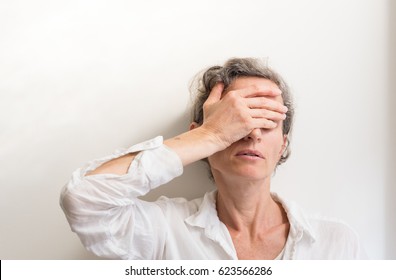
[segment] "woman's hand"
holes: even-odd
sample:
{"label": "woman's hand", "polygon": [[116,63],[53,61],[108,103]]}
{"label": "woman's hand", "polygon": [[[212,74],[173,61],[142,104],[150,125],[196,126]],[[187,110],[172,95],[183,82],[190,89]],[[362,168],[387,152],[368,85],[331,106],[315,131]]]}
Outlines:
{"label": "woman's hand", "polygon": [[164,143],[178,154],[184,166],[196,161],[207,157],[217,152],[225,149],[235,142],[250,134],[254,129],[258,128],[271,129],[276,127],[279,120],[285,120],[287,109],[280,101],[280,97],[281,92],[277,86],[271,82],[267,84],[255,84],[235,89],[231,88],[228,92],[223,92],[224,86],[220,83],[215,86],[203,106],[204,115],[203,125],[199,125],[195,123],[191,124],[193,129],[177,136],[166,140]]}
{"label": "woman's hand", "polygon": [[201,128],[218,139],[219,150],[225,149],[233,143],[243,138],[256,128],[271,129],[277,127],[277,122],[286,118],[287,107],[280,102],[274,99],[282,93],[276,85],[259,86],[255,85],[240,89],[233,90],[223,93],[223,83],[218,83],[212,90],[203,107],[204,111],[204,120]]}

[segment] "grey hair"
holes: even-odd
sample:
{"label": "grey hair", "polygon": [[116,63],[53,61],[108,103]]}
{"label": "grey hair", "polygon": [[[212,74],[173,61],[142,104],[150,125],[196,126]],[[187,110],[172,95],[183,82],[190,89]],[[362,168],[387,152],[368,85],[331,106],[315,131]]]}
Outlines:
{"label": "grey hair", "polygon": [[294,115],[294,109],[292,97],[288,86],[281,76],[269,67],[267,65],[264,61],[256,58],[231,58],[224,63],[224,66],[213,66],[197,74],[191,85],[190,90],[195,97],[192,108],[192,121],[193,121],[200,125],[203,123],[204,116],[203,111],[203,106],[213,88],[218,82],[222,82],[224,85],[224,92],[238,77],[260,77],[271,81],[277,85],[282,92],[282,96],[284,104],[288,109],[285,120],[283,120],[282,132],[286,137],[287,141],[285,149],[277,165],[284,163],[290,157],[290,143],[291,133]]}

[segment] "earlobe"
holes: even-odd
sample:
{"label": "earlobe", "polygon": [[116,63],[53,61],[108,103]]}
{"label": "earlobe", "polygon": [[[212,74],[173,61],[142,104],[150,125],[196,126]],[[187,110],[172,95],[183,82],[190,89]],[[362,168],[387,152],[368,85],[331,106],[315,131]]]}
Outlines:
{"label": "earlobe", "polygon": [[189,130],[192,130],[200,126],[199,125],[199,124],[195,122],[192,122],[189,127]]}

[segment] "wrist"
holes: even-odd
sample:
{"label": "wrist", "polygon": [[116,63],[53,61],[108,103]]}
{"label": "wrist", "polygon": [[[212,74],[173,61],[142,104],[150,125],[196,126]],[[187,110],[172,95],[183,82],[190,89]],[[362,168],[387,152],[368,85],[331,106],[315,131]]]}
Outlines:
{"label": "wrist", "polygon": [[208,148],[212,148],[209,150],[213,152],[210,155],[222,150],[223,150],[229,146],[229,145],[226,144],[224,140],[221,136],[222,134],[216,129],[209,127],[208,127],[203,124],[195,129],[199,136],[206,144]]}
{"label": "wrist", "polygon": [[213,133],[209,130],[204,127],[200,126],[189,131],[172,138],[165,140],[164,144],[178,154],[184,166],[196,161],[206,158],[219,151],[225,148],[222,145],[215,133]]}

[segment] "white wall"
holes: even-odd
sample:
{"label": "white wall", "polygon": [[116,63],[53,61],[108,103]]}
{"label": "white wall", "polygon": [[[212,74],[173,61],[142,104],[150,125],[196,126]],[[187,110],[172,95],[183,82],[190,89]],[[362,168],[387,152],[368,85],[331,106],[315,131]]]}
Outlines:
{"label": "white wall", "polygon": [[385,205],[386,219],[386,254],[388,258],[396,259],[396,220],[395,216],[396,210],[396,205],[395,201],[396,197],[396,144],[396,109],[395,111],[396,103],[396,44],[396,1],[390,1],[389,4],[388,11],[389,15],[388,20],[389,27],[388,31],[389,37],[388,51],[389,55],[388,64],[388,81],[389,87],[388,110],[387,119],[389,120],[389,124],[387,152],[388,156],[387,167],[386,201]]}
{"label": "white wall", "polygon": [[[370,257],[375,259],[396,258],[395,192],[394,157],[390,156],[396,137],[393,107],[396,103],[391,91],[396,89],[392,76],[395,69],[391,62],[391,43],[395,48],[395,28],[390,23],[396,14],[391,0],[311,1],[306,0],[248,1],[147,1],[95,0],[87,1],[16,0],[0,2],[0,259],[80,259],[95,258],[82,248],[78,239],[70,230],[58,203],[60,189],[68,180],[72,171],[92,159],[110,153],[114,150],[160,134],[170,137],[188,128],[189,80],[202,68],[219,63],[232,56],[253,56],[269,58],[269,64],[281,73],[289,83],[296,99],[296,120],[292,144],[293,154],[288,163],[279,168],[273,182],[273,189],[298,202],[309,212],[318,212],[345,220],[359,233]],[[184,175],[149,196],[150,200],[159,195],[197,197],[211,187],[201,163],[187,167]]]}

